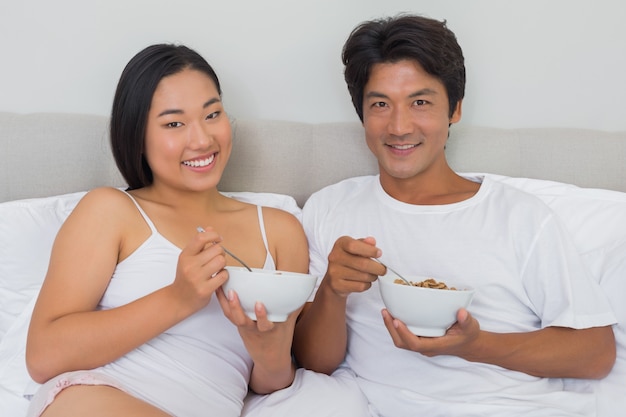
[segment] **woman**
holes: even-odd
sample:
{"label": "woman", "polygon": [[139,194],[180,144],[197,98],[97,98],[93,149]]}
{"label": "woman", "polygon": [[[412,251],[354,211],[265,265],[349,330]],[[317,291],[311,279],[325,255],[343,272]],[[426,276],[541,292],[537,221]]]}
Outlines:
{"label": "woman", "polygon": [[31,402],[30,416],[195,416],[239,416],[248,388],[262,395],[290,386],[296,373],[290,353],[296,311],[283,323],[268,322],[264,306],[257,306],[257,322],[246,317],[235,294],[224,294],[220,287],[228,277],[224,267],[238,262],[224,254],[222,243],[253,267],[301,272],[308,270],[307,242],[299,222],[292,215],[280,210],[246,204],[221,195],[216,189],[231,152],[231,126],[222,104],[220,84],[214,70],[198,53],[184,46],[152,45],[133,57],[122,73],[113,102],[110,132],[112,147],[117,165],[130,187],[125,191],[112,188],[96,188],[85,195],[60,229],[53,248],[49,268],[32,317],[27,344],[27,367],[34,380],[43,384]]}

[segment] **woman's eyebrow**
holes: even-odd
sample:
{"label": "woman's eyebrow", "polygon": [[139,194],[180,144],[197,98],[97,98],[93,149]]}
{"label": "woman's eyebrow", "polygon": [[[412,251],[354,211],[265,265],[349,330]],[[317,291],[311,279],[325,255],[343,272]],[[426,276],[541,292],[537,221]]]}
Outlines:
{"label": "woman's eyebrow", "polygon": [[157,117],[160,117],[171,114],[183,114],[184,112],[180,109],[166,109],[157,115]]}
{"label": "woman's eyebrow", "polygon": [[221,101],[221,98],[217,97],[213,97],[215,98],[212,98],[205,103],[204,102],[203,108],[205,108],[213,104]]}
{"label": "woman's eyebrow", "polygon": [[[157,115],[157,117],[161,117],[166,115],[175,114],[182,114],[185,112],[181,109],[166,109]],[[212,98],[203,104],[202,107],[204,109],[215,103],[220,102],[222,100],[218,97],[214,97],[216,98]]]}

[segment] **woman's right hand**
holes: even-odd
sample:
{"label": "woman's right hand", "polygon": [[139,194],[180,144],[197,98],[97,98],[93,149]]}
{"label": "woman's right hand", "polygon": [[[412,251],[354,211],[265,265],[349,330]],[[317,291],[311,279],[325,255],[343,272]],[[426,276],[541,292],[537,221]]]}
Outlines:
{"label": "woman's right hand", "polygon": [[223,239],[210,227],[206,227],[203,232],[198,232],[183,250],[179,256],[175,280],[171,285],[183,302],[196,311],[202,308],[208,304],[213,294],[227,279],[228,275],[224,268],[226,264],[225,254],[219,243]]}

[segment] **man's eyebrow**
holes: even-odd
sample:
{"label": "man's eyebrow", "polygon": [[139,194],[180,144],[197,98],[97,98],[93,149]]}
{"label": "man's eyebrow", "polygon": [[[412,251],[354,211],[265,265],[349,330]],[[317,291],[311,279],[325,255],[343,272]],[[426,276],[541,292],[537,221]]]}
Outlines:
{"label": "man's eyebrow", "polygon": [[[182,114],[185,112],[181,109],[166,109],[157,115],[157,117],[161,117],[166,115],[175,114]],[[219,102],[222,100],[218,97],[214,97],[209,100],[202,105],[202,108],[205,109],[211,105]]]}
{"label": "man's eyebrow", "polygon": [[[407,97],[411,98],[423,96],[434,95],[438,94],[436,93],[438,92],[430,88],[423,88],[425,89],[418,90],[412,93]],[[389,98],[386,94],[375,91],[370,91],[364,96],[367,98]]]}
{"label": "man's eyebrow", "polygon": [[430,88],[426,88],[419,90],[409,95],[409,97],[413,98],[414,97],[425,96],[429,96],[436,95],[437,93],[437,91]]}
{"label": "man's eyebrow", "polygon": [[370,91],[364,96],[367,98],[387,98],[389,97],[385,94],[374,91]]}

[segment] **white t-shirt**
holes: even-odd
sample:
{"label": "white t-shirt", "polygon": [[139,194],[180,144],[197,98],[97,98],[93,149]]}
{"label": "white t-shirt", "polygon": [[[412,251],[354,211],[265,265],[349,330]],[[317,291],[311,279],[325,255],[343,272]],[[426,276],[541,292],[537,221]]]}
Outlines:
{"label": "white t-shirt", "polygon": [[[605,296],[588,274],[568,236],[551,210],[534,196],[485,177],[478,192],[470,199],[455,204],[422,206],[406,204],[392,198],[384,192],[376,175],[346,180],[315,193],[307,202],[303,210],[303,222],[309,241],[311,256],[310,273],[323,277],[327,267],[327,257],[338,237],[348,235],[357,238],[373,236],[383,253],[381,259],[406,275],[429,276],[442,281],[475,288],[476,292],[469,310],[484,330],[495,332],[527,332],[550,326],[582,328],[614,324],[615,320]],[[432,416],[595,416],[595,397],[593,393],[564,392],[562,380],[535,377],[489,364],[475,363],[451,356],[428,357],[395,347],[383,323],[380,309],[384,308],[376,281],[369,291],[349,295],[347,304],[348,348],[345,364],[355,372],[360,386],[380,415],[391,417],[423,415]]]}

